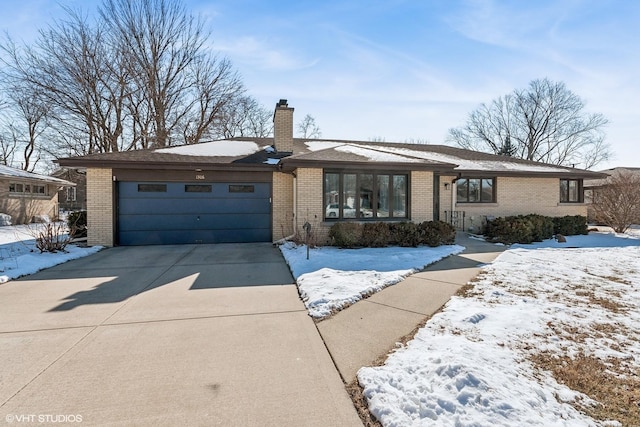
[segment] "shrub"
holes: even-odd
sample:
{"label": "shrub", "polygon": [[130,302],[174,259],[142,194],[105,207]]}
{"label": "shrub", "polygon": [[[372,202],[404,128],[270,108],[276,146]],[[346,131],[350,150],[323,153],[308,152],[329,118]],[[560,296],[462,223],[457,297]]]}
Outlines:
{"label": "shrub", "polygon": [[519,217],[511,216],[513,217],[499,217],[486,223],[484,233],[485,237],[491,242],[508,244],[517,243],[529,243],[533,242],[533,227],[530,221],[521,216]]}
{"label": "shrub", "polygon": [[455,236],[456,234],[455,229],[451,224],[440,221],[426,221],[418,224],[418,229],[420,236],[420,243],[433,247],[439,246],[445,244],[453,244],[455,241]]}
{"label": "shrub", "polygon": [[553,218],[554,230],[554,234],[561,234],[566,236],[584,234],[584,235],[588,234],[587,220],[586,217],[578,215],[573,216],[567,215],[569,216],[557,217]]}
{"label": "shrub", "polygon": [[554,234],[554,223],[551,217],[544,216],[536,214],[530,214],[522,217],[531,223],[532,242],[541,241],[552,238]]}
{"label": "shrub", "polygon": [[87,237],[87,211],[75,211],[70,213],[67,218],[67,225],[69,229],[69,233],[71,237]]}
{"label": "shrub", "polygon": [[361,245],[367,247],[386,247],[389,243],[391,239],[391,234],[389,224],[382,222],[377,222],[373,223],[365,223],[362,227],[362,232]]}
{"label": "shrub", "polygon": [[417,224],[410,222],[401,222],[399,223],[393,223],[390,225],[391,239],[396,244],[403,247],[417,247],[422,241],[420,231]]}
{"label": "shrub", "polygon": [[361,244],[362,234],[362,230],[363,228],[361,224],[354,222],[337,222],[331,226],[329,233],[329,237],[332,245],[344,248],[352,248]]}
{"label": "shrub", "polygon": [[36,247],[41,253],[46,252],[51,252],[53,253],[63,251],[70,242],[71,238],[67,233],[65,224],[62,222],[49,222],[49,223],[29,225],[28,232],[34,238]]}
{"label": "shrub", "polygon": [[551,238],[555,234],[569,235],[584,234],[588,233],[586,217],[582,216],[547,217],[535,214],[515,216],[500,217],[488,222],[485,226],[483,234],[490,241],[508,244],[517,243],[531,243],[535,241],[540,241]]}

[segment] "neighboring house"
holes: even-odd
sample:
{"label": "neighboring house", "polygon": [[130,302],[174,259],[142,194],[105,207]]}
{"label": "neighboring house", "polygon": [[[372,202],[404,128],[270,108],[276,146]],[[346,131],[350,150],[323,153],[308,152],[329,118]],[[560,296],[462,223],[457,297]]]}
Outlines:
{"label": "neighboring house", "polygon": [[76,185],[62,188],[58,193],[58,199],[59,209],[65,211],[71,211],[86,210],[86,168],[69,168],[63,167],[52,173],[51,176],[69,181]]}
{"label": "neighboring house", "polygon": [[47,216],[52,220],[58,217],[58,191],[62,188],[76,185],[71,182],[58,178],[32,173],[2,165],[0,165],[0,213],[11,215],[13,224],[23,224],[32,222],[40,217]]}
{"label": "neighboring house", "polygon": [[274,138],[240,138],[162,149],[98,154],[58,160],[62,167],[87,167],[87,196],[89,245],[118,245],[274,241],[303,231],[303,225],[308,221],[320,242],[326,239],[328,230],[335,221],[401,221],[452,220],[461,228],[478,231],[487,217],[534,213],[555,216],[586,214],[583,192],[583,180],[601,178],[606,175],[588,171],[527,161],[438,145],[329,140],[309,140],[293,138],[293,109],[282,99],[274,110]]}
{"label": "neighboring house", "polygon": [[[606,175],[605,177],[597,179],[589,179],[584,181],[585,199],[589,205],[593,197],[593,191],[606,187],[607,183],[607,176],[613,176],[620,174],[629,175],[640,177],[640,168],[632,167],[617,167],[601,171],[601,173]],[[596,222],[595,214],[589,206],[588,213],[588,218],[590,222]]]}

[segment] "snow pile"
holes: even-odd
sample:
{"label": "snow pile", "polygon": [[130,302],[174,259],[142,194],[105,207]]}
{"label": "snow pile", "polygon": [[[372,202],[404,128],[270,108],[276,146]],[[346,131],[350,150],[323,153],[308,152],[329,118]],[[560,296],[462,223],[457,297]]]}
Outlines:
{"label": "snow pile", "polygon": [[390,285],[400,282],[403,278],[426,266],[452,254],[460,253],[464,248],[457,245],[442,246],[434,248],[429,247],[409,248],[393,247],[389,248],[340,249],[332,247],[323,247],[310,250],[310,259],[306,260],[306,247],[287,243],[280,248],[297,282],[300,294],[311,316],[315,318],[322,318]]}
{"label": "snow pile", "polygon": [[232,157],[248,155],[258,152],[260,149],[256,143],[252,141],[234,141],[220,140],[188,145],[159,149],[154,151],[161,153],[170,153],[179,155],[192,156]]}
{"label": "snow pile", "polygon": [[[581,354],[605,360],[612,357],[636,371],[640,365],[640,239],[595,234],[579,237],[585,247],[591,239],[592,247],[573,249],[541,248],[550,242],[509,250],[484,269],[469,297],[455,297],[417,333],[416,337],[404,347],[391,354],[384,366],[360,369],[358,375],[371,411],[386,426],[433,425],[441,426],[458,425],[488,426],[493,425],[601,425],[568,404],[576,401],[583,405],[594,404],[589,398],[557,383],[550,373],[535,369],[528,358],[541,352],[571,357]],[[596,331],[611,327],[620,331],[615,340]],[[576,333],[585,333],[586,339],[576,338]]]}
{"label": "snow pile", "polygon": [[18,226],[0,227],[0,283],[4,283],[12,279],[35,273],[43,269],[98,252],[102,247],[98,246],[86,248],[82,248],[71,244],[67,246],[65,252],[51,253],[40,253],[35,244],[34,234],[41,225],[36,224]]}

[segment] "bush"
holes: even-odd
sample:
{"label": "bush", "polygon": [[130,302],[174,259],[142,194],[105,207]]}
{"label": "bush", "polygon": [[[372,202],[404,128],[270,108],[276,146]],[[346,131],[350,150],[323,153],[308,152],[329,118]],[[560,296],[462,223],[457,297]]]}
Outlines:
{"label": "bush", "polygon": [[75,238],[80,237],[87,237],[87,211],[76,211],[69,213],[67,219],[67,225],[69,229],[69,233],[71,237]]}
{"label": "bush", "polygon": [[582,216],[548,217],[535,214],[515,216],[500,217],[488,222],[485,226],[483,233],[488,241],[508,244],[517,243],[530,243],[551,238],[555,234],[569,235],[584,234],[588,233],[586,217]]}
{"label": "bush", "polygon": [[417,224],[410,222],[401,222],[399,223],[394,223],[390,224],[391,239],[396,245],[404,247],[416,247],[422,242],[421,233]]}
{"label": "bush", "polygon": [[337,222],[331,226],[329,233],[329,237],[332,245],[344,248],[352,248],[361,244],[362,234],[363,229],[362,225],[356,222]]}
{"label": "bush", "polygon": [[377,222],[373,223],[365,223],[362,227],[362,232],[361,245],[365,247],[386,247],[389,243],[391,239],[391,234],[389,224],[382,222]]}
{"label": "bush", "polygon": [[588,234],[587,220],[586,217],[578,215],[572,216],[568,215],[563,217],[557,217],[553,218],[554,230],[554,234],[561,234],[566,236],[575,235],[584,235]]}
{"label": "bush", "polygon": [[440,221],[427,221],[419,224],[418,229],[420,236],[420,243],[433,247],[439,246],[445,244],[454,244],[456,232],[454,227],[448,223]]}
{"label": "bush", "polygon": [[551,217],[544,216],[536,214],[531,214],[521,217],[523,218],[531,223],[532,241],[536,242],[541,241],[552,238],[554,234],[554,223]]}
{"label": "bush", "polygon": [[63,251],[70,242],[71,238],[67,233],[65,224],[62,222],[48,222],[50,223],[36,224],[29,225],[27,232],[34,237],[36,247],[41,253],[45,252],[49,252],[53,253]]}
{"label": "bush", "polygon": [[508,244],[517,243],[533,243],[533,226],[530,221],[521,216],[512,216],[510,217],[499,217],[491,221],[487,222],[484,232],[485,237],[491,242]]}

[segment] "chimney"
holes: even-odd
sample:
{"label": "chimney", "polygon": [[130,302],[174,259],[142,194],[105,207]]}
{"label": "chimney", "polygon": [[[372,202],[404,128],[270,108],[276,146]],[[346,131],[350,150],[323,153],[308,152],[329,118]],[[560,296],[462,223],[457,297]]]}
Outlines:
{"label": "chimney", "polygon": [[293,152],[293,116],[294,108],[289,108],[286,99],[280,99],[276,105],[273,118],[274,126],[274,148],[279,152]]}

